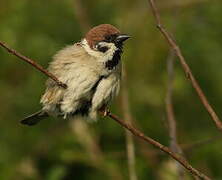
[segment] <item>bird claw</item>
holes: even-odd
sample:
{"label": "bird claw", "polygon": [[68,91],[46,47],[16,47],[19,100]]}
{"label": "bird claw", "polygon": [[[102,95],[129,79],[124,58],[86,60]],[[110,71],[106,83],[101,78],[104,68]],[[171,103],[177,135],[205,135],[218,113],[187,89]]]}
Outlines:
{"label": "bird claw", "polygon": [[110,113],[109,109],[105,109],[103,112],[103,117],[105,117],[109,115]]}
{"label": "bird claw", "polygon": [[109,115],[110,113],[109,109],[107,108],[102,107],[99,111],[102,116],[105,117]]}

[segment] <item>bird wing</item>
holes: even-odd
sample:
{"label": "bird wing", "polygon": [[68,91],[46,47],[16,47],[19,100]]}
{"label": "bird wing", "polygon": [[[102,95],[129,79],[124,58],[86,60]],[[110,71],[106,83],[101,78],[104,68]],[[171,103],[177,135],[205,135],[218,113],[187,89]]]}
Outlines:
{"label": "bird wing", "polygon": [[101,108],[104,106],[107,106],[112,99],[118,94],[120,87],[120,78],[119,74],[115,73],[116,74],[112,74],[106,78],[103,78],[99,83],[93,96],[92,101],[92,106],[90,110],[90,115],[93,120],[96,115],[96,112]]}
{"label": "bird wing", "polygon": [[68,88],[64,89],[56,85],[55,82],[50,79],[47,82],[47,87],[46,91],[41,100],[41,102],[47,111],[55,111],[59,103],[60,106],[60,111],[65,114],[71,113],[77,110],[81,104],[81,101],[84,99],[91,98],[92,94],[92,90],[95,85],[100,77],[95,67],[93,57],[89,56],[85,51],[79,44],[74,44],[76,45],[66,47],[66,48],[58,52],[54,57],[54,61],[50,62],[49,71],[55,75],[62,82],[67,84]]}
{"label": "bird wing", "polygon": [[69,84],[68,82],[68,87],[64,94],[63,99],[61,103],[61,108],[62,112],[67,113],[71,113],[75,112],[78,108],[81,108],[82,103],[84,103],[86,101],[90,101],[94,92],[95,87],[100,78],[99,77],[98,75],[92,72],[90,72],[88,68],[86,68],[80,67],[82,68],[77,68],[79,69],[75,71],[75,77],[72,77],[72,82],[71,80]]}

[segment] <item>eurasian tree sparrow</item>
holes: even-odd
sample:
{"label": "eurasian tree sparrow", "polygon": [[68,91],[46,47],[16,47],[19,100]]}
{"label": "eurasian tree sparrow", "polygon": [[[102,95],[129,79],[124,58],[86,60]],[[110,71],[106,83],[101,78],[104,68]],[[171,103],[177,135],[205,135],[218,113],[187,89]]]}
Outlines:
{"label": "eurasian tree sparrow", "polygon": [[39,111],[27,117],[21,121],[22,124],[29,125],[34,125],[49,115],[60,117],[60,116],[66,119],[72,118],[76,116],[80,116],[95,120],[97,116],[98,111],[102,109],[106,109],[113,97],[117,95],[120,87],[121,73],[122,69],[120,60],[122,52],[123,42],[129,38],[129,35],[121,34],[119,30],[110,24],[102,24],[91,29],[80,42],[76,43],[61,50],[54,56],[53,60],[50,64],[48,70],[56,76],[59,80],[67,85],[66,89],[59,87],[53,80],[48,79],[46,83],[46,89],[41,99],[42,109]]}

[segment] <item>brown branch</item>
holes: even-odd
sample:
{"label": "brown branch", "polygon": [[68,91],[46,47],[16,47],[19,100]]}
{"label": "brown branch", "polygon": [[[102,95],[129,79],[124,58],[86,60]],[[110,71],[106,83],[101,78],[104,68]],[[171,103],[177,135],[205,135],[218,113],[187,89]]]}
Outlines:
{"label": "brown branch", "polygon": [[40,71],[47,76],[56,82],[58,86],[60,86],[64,88],[67,88],[67,85],[58,80],[58,78],[57,78],[51,73],[45,69],[40,65],[31,59],[19,53],[15,50],[11,48],[10,48],[4,43],[0,41],[0,46],[2,46],[4,48],[10,53],[16,56],[22,60],[30,64],[38,70]]}
{"label": "brown branch", "polygon": [[[164,152],[171,156],[171,157],[177,161],[188,170],[193,174],[197,176],[202,179],[206,180],[210,180],[210,178],[205,175],[194,168],[185,160],[181,156],[176,153],[172,152],[169,148],[163,145],[149,137],[144,135],[142,132],[135,128],[133,126],[126,122],[120,119],[115,115],[111,113],[107,113],[107,116],[114,120],[129,131],[134,135],[148,143],[154,146]],[[102,114],[104,114],[103,112]]]}
{"label": "brown branch", "polygon": [[186,62],[186,61],[179,47],[176,42],[173,38],[166,30],[163,26],[161,22],[159,13],[156,6],[154,2],[154,0],[148,0],[149,5],[150,4],[152,12],[155,18],[157,25],[157,27],[162,34],[165,38],[171,47],[175,52],[179,59],[186,76],[190,81],[192,85],[199,97],[202,103],[208,112],[219,130],[222,131],[222,123],[214,110],[208,101],[206,97],[195,78],[194,77],[190,68]]}

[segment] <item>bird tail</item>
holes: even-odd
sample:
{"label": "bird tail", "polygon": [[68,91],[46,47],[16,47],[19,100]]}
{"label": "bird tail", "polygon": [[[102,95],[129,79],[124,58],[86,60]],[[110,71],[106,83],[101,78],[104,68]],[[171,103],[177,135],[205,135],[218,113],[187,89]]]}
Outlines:
{"label": "bird tail", "polygon": [[37,124],[38,122],[47,117],[48,117],[48,114],[45,112],[41,110],[37,112],[33,114],[32,114],[20,121],[22,124],[30,126]]}

